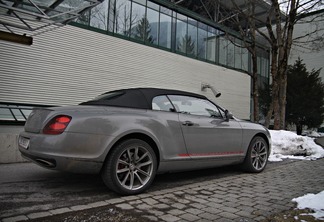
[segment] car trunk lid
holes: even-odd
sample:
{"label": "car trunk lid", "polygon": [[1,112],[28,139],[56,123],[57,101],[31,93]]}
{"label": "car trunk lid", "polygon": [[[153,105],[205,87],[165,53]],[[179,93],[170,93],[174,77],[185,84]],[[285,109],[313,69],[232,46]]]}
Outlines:
{"label": "car trunk lid", "polygon": [[46,123],[48,122],[49,118],[52,118],[57,115],[72,115],[72,116],[79,113],[96,113],[96,114],[100,113],[107,112],[108,109],[106,107],[94,106],[66,106],[65,107],[61,107],[39,108],[34,108],[27,120],[24,128],[26,132],[37,133],[41,133],[42,130]]}
{"label": "car trunk lid", "polygon": [[28,118],[27,120],[24,128],[26,132],[39,133],[40,133],[44,124],[44,121],[47,119],[48,115],[54,110],[43,108],[35,108],[31,113]]}

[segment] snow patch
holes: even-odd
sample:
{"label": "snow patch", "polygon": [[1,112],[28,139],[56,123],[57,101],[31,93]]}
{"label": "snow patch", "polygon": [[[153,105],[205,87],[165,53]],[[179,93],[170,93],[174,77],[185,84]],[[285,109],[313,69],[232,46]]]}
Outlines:
{"label": "snow patch", "polygon": [[304,209],[309,208],[307,209],[311,209],[316,213],[310,213],[306,215],[310,215],[315,217],[315,218],[320,220],[324,220],[324,200],[323,202],[324,196],[324,191],[321,192],[317,194],[307,194],[303,196],[296,198],[292,199],[292,201],[297,202],[297,208],[300,209]]}
{"label": "snow patch", "polygon": [[293,159],[298,159],[315,160],[324,157],[324,149],[320,146],[315,143],[313,138],[305,136],[300,136],[293,132],[281,130],[279,131],[274,130],[270,130],[271,137],[272,141],[272,148],[271,153],[268,160],[274,162],[281,161],[286,158]]}

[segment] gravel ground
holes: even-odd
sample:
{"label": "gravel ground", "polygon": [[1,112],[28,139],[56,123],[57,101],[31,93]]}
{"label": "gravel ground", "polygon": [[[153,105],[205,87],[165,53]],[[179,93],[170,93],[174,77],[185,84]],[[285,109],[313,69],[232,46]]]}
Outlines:
{"label": "gravel ground", "polygon": [[272,215],[262,222],[317,222],[322,221],[324,220],[319,220],[309,215],[303,215],[301,214],[313,213],[313,211],[308,209],[298,210],[300,209],[291,209],[293,210],[285,211],[284,211],[280,213]]}
{"label": "gravel ground", "polygon": [[44,217],[39,219],[29,220],[32,222],[49,222],[47,221],[56,222],[140,222],[138,221],[144,222],[148,222],[152,220],[141,217],[140,212],[132,211],[122,211],[113,207],[105,206],[107,207],[102,207],[68,213],[58,215],[49,217]]}
{"label": "gravel ground", "polygon": [[[47,221],[56,222],[117,222],[145,222],[156,221],[150,218],[145,218],[141,217],[141,212],[132,210],[122,211],[112,206],[107,206],[105,207],[95,208],[93,209],[74,212],[48,217],[38,219],[30,220],[32,222],[49,222]],[[301,215],[307,213],[312,213],[312,211],[307,209],[302,210],[296,209],[292,209],[290,210],[281,212],[270,216],[261,222],[301,222],[305,221],[310,222],[319,222],[324,220],[316,220],[313,216],[305,215]]]}

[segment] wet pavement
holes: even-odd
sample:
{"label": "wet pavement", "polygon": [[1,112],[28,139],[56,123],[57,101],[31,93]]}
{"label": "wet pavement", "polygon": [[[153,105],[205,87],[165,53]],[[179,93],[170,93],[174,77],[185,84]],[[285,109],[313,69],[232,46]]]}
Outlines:
{"label": "wet pavement", "polygon": [[[183,221],[260,221],[271,215],[294,207],[293,198],[309,193],[317,193],[324,190],[324,159],[315,161],[286,161],[279,163],[270,163],[264,172],[259,174],[250,174],[244,173],[237,167],[227,167],[205,170],[161,175],[157,176],[152,186],[146,193],[134,196],[122,197],[108,190],[101,181],[99,175],[86,175],[70,174],[43,169],[31,163],[15,164],[0,164],[0,218],[3,222],[33,219],[40,221],[60,221],[66,213],[79,214],[86,211],[97,212],[117,212],[121,219],[120,212],[126,215],[136,215],[135,220],[130,221]],[[105,220],[99,216],[96,221]],[[99,214],[107,218],[109,214]]]}

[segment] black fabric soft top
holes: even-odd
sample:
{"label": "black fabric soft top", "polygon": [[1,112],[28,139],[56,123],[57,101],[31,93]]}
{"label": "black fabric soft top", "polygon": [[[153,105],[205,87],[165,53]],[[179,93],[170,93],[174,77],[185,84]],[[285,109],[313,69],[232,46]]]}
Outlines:
{"label": "black fabric soft top", "polygon": [[96,99],[81,103],[80,105],[95,105],[112,106],[132,108],[145,109],[152,109],[152,101],[154,97],[162,95],[177,95],[190,96],[203,99],[206,99],[206,97],[198,94],[183,91],[167,89],[153,88],[132,88],[128,89],[124,89],[107,92],[103,94]]}

